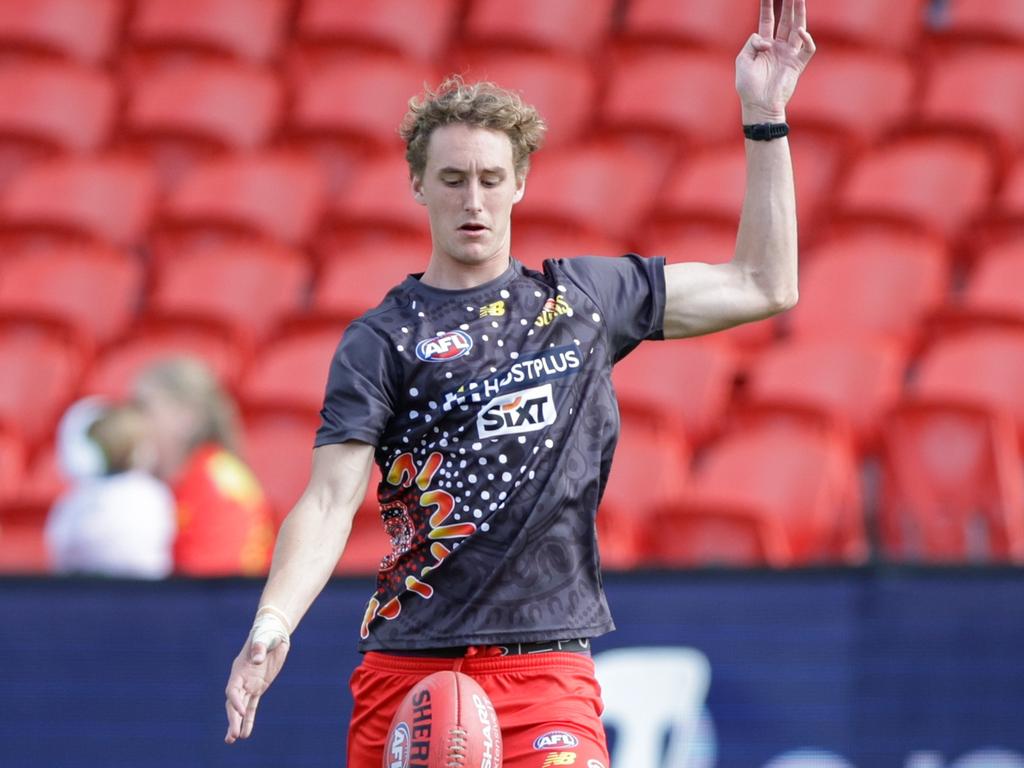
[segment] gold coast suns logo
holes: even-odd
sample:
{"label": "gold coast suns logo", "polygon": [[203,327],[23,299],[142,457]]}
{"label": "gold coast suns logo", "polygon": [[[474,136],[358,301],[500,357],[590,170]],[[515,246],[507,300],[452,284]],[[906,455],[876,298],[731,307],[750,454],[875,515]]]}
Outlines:
{"label": "gold coast suns logo", "polygon": [[[433,588],[423,580],[433,569],[437,567],[452,553],[446,544],[459,541],[474,533],[477,527],[474,523],[459,523],[451,520],[455,507],[455,498],[445,490],[430,490],[431,482],[445,460],[441,453],[431,452],[421,466],[417,466],[412,453],[403,453],[394,459],[385,478],[387,483],[395,487],[411,488],[413,484],[422,492],[419,498],[419,505],[425,509],[434,510],[428,519],[429,527],[427,537],[430,541],[429,552],[434,561],[419,569],[418,573],[408,573],[404,579],[404,585],[407,590],[429,600],[433,595]],[[360,631],[363,640],[369,636],[369,625],[377,616],[389,621],[397,618],[401,611],[401,604],[398,594],[383,605],[375,596],[371,598],[366,609]]]}
{"label": "gold coast suns logo", "polygon": [[550,324],[558,317],[562,315],[573,316],[573,309],[561,295],[554,298],[548,298],[534,322],[534,325],[538,327],[544,327]]}

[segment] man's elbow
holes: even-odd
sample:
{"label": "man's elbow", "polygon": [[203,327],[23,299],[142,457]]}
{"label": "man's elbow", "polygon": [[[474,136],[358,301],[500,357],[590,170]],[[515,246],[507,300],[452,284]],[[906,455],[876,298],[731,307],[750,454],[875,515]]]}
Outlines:
{"label": "man's elbow", "polygon": [[777,291],[765,297],[769,313],[773,315],[781,313],[791,309],[797,305],[799,298],[799,292],[795,286],[791,290]]}

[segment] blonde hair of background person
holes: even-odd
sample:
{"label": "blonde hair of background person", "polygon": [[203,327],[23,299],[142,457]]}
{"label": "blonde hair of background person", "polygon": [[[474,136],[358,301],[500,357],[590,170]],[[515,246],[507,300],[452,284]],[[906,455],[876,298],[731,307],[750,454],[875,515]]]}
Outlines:
{"label": "blonde hair of background person", "polygon": [[269,566],[275,523],[258,480],[237,453],[239,432],[237,410],[231,397],[221,386],[213,372],[203,362],[189,358],[176,358],[157,362],[140,374],[134,387],[135,398],[153,424],[159,475],[171,485],[177,508],[178,533],[174,545],[174,567],[178,574],[202,577],[265,574]]}
{"label": "blonde hair of background person", "polygon": [[172,549],[176,528],[173,497],[166,485],[151,475],[156,459],[150,424],[141,410],[134,404],[122,404],[105,409],[86,430],[86,440],[97,453],[98,474],[78,478],[70,490],[57,501],[48,518],[45,535],[53,569],[57,572],[144,578],[163,578],[172,571]]}

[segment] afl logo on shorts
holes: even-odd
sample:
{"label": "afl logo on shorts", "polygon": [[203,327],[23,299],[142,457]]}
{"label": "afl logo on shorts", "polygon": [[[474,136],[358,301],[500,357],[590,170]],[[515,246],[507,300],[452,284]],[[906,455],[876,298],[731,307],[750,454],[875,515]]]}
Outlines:
{"label": "afl logo on shorts", "polygon": [[391,768],[408,768],[409,764],[411,739],[408,725],[404,722],[400,722],[395,727],[392,733],[392,737],[386,753],[386,767]]}
{"label": "afl logo on shorts", "polygon": [[534,750],[546,750],[558,747],[575,747],[579,745],[579,739],[573,734],[563,731],[552,731],[542,735],[534,741],[533,746]]}
{"label": "afl logo on shorts", "polygon": [[447,362],[460,357],[469,352],[473,345],[473,340],[468,334],[460,330],[454,330],[420,341],[416,347],[416,354],[419,359],[425,362]]}

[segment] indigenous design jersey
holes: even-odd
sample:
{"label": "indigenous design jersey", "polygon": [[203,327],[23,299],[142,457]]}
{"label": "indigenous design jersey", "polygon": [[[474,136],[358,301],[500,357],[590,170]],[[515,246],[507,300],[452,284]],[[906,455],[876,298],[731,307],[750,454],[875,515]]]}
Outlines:
{"label": "indigenous design jersey", "polygon": [[383,478],[377,490],[383,523],[393,548],[383,560],[361,627],[360,650],[395,650],[597,636],[614,628],[601,584],[594,522],[620,428],[610,377],[611,366],[645,338],[661,338],[664,306],[664,260],[629,256],[619,258],[589,257],[547,261],[541,274],[514,261],[501,277],[473,289],[450,291],[429,287],[412,275],[389,292],[381,304],[348,327],[332,362],[316,446],[357,439],[374,445]]}

